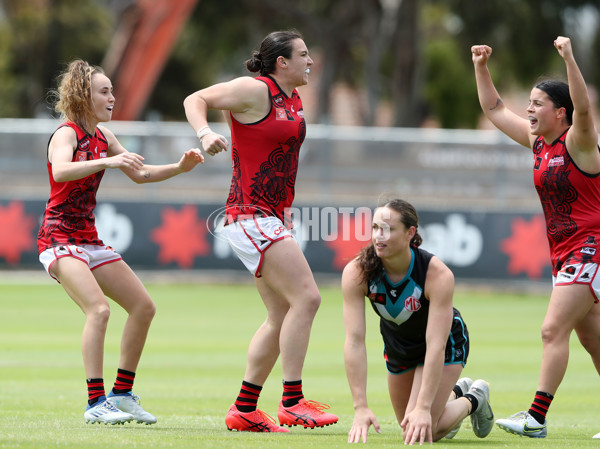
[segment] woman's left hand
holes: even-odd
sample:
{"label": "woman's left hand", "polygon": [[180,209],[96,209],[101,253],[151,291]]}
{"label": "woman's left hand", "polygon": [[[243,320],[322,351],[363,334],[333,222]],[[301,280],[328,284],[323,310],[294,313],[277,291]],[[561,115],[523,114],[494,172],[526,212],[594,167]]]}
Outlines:
{"label": "woman's left hand", "polygon": [[431,414],[429,410],[418,409],[414,409],[409,413],[407,413],[402,421],[401,425],[405,439],[404,444],[413,445],[417,440],[421,446],[425,442],[432,443],[432,425]]}

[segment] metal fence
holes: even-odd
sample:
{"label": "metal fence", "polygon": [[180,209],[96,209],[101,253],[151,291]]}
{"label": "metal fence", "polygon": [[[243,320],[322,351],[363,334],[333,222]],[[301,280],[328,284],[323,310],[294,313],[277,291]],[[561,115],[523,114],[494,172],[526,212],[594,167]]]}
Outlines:
{"label": "metal fence", "polygon": [[[308,124],[307,139],[302,147],[295,197],[304,204],[325,205],[374,205],[383,193],[393,193],[411,202],[418,208],[449,210],[454,209],[540,211],[531,175],[532,157],[530,151],[516,144],[497,131],[346,127]],[[47,198],[49,190],[45,161],[48,138],[60,123],[52,119],[1,119],[0,124],[0,199],[24,199]],[[99,200],[155,201],[181,203],[224,202],[230,185],[231,159],[229,154],[222,153],[214,157],[207,157],[206,163],[191,172],[161,183],[137,186],[118,170],[108,170],[99,192]],[[184,150],[200,145],[188,123],[164,122],[115,122],[106,125],[127,149],[142,154],[150,165],[176,162]],[[210,126],[217,132],[229,136],[229,131],[224,123],[215,123]]]}

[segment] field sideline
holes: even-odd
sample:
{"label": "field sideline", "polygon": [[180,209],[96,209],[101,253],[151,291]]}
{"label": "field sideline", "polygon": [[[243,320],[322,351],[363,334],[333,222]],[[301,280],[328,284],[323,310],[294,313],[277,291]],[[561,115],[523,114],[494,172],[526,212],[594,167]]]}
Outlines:
{"label": "field sideline", "polygon": [[[228,432],[224,424],[225,413],[237,394],[242,379],[248,342],[264,316],[264,309],[253,285],[222,285],[145,283],[159,307],[136,378],[135,392],[141,396],[143,406],[158,417],[157,425],[145,426],[130,423],[123,426],[86,425],[82,417],[86,399],[85,380],[79,345],[83,316],[58,284],[25,282],[0,284],[0,447],[21,448],[270,448],[347,448],[347,434],[353,418],[352,403],[343,367],[343,327],[340,289],[334,285],[322,288],[323,303],[315,321],[304,374],[304,390],[307,398],[329,403],[341,419],[337,425],[313,430],[294,427],[289,435],[274,435]],[[547,295],[504,293],[459,289],[455,297],[455,306],[460,309],[471,333],[471,354],[464,375],[490,381],[493,411],[498,418],[528,408],[536,387],[541,351],[539,332],[547,301]],[[439,448],[600,448],[600,441],[590,438],[600,431],[600,383],[592,362],[573,336],[569,368],[551,409],[549,435],[545,440],[531,440],[510,435],[496,428],[484,441],[474,437],[467,420],[455,438],[434,443]],[[369,377],[369,403],[382,426],[382,434],[369,433],[368,448],[391,448],[403,443],[388,397],[376,314],[370,313],[368,323]],[[108,390],[112,385],[117,368],[120,333],[126,315],[114,304],[107,334],[104,378]],[[275,417],[281,390],[281,370],[278,363],[264,389],[258,406]]]}

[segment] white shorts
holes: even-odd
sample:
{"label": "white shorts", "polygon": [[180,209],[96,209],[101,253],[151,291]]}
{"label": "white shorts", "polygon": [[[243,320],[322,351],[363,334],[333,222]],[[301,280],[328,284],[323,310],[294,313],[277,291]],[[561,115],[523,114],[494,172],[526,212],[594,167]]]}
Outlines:
{"label": "white shorts", "polygon": [[270,216],[268,217],[255,217],[235,222],[225,226],[221,232],[227,239],[231,247],[236,254],[249,271],[257,278],[261,277],[260,272],[265,251],[274,243],[285,238],[293,238],[297,243],[295,230],[286,228],[278,218]]}
{"label": "white shorts", "polygon": [[575,284],[585,284],[589,285],[592,294],[597,304],[600,298],[600,276],[598,276],[599,264],[595,263],[568,264],[559,271],[556,276],[553,276],[553,286],[559,286]]}
{"label": "white shorts", "polygon": [[73,257],[82,261],[88,265],[91,271],[92,270],[108,263],[114,262],[122,260],[122,256],[109,246],[85,245],[60,245],[46,250],[39,254],[39,260],[44,266],[49,275],[54,279],[58,281],[50,270],[54,262],[59,259],[65,257]]}

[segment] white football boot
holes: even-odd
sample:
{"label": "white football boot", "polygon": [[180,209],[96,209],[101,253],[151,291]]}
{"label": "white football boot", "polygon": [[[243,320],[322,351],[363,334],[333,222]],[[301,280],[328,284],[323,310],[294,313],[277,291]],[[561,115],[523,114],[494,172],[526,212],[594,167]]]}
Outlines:
{"label": "white football boot", "polygon": [[111,390],[106,400],[109,401],[118,409],[133,416],[133,419],[139,423],[143,423],[149,425],[157,422],[157,418],[153,415],[142,408],[140,404],[140,397],[132,393],[122,394],[113,394]]}
{"label": "white football boot", "polygon": [[528,411],[521,411],[505,419],[499,419],[495,422],[500,428],[510,433],[522,436],[526,436],[532,438],[545,438],[547,435],[546,421],[540,424]]}
{"label": "white football boot", "polygon": [[472,429],[475,435],[480,438],[486,437],[492,430],[494,422],[494,417],[492,409],[489,402],[490,397],[489,392],[489,384],[485,381],[481,379],[474,381],[468,392],[470,394],[477,398],[478,402],[478,406],[476,410],[472,412],[470,416],[472,425]]}
{"label": "white football boot", "polygon": [[98,402],[92,406],[88,406],[84,414],[84,416],[86,423],[100,423],[116,425],[117,424],[122,424],[131,420],[135,417],[129,413],[124,412],[116,408],[112,403],[105,399]]}

